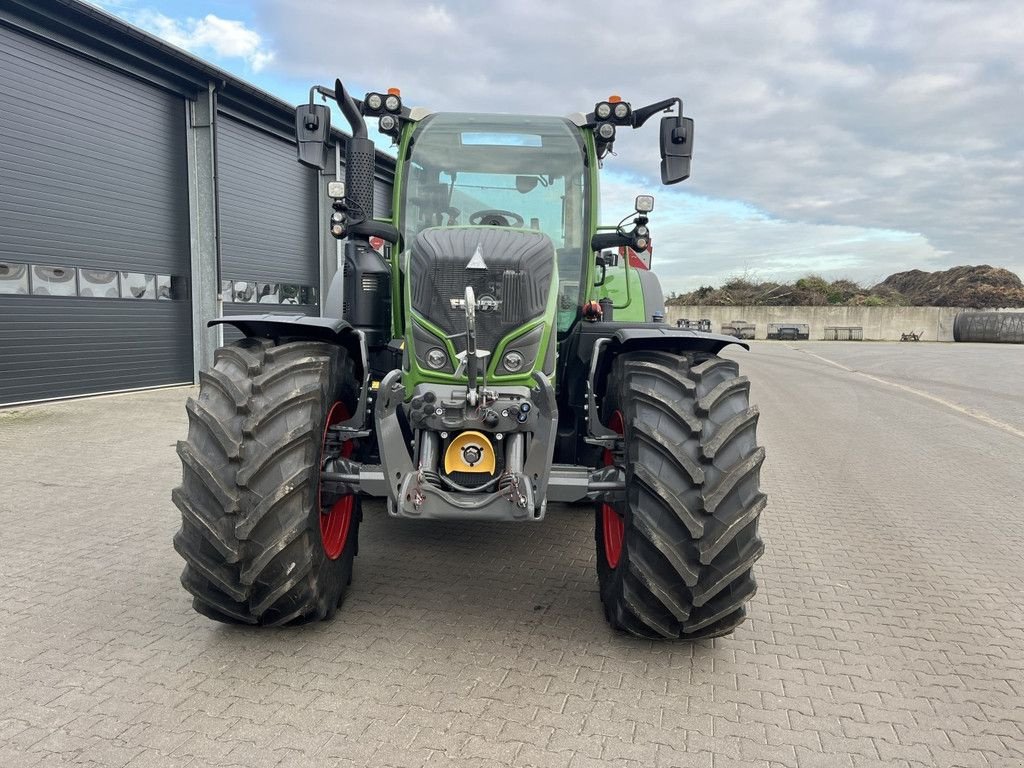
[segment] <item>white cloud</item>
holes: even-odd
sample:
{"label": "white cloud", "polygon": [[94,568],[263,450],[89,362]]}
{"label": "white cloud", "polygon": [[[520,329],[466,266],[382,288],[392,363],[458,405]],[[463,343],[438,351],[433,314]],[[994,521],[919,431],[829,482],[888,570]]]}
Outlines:
{"label": "white cloud", "polygon": [[224,59],[241,59],[255,72],[262,71],[274,58],[275,54],[265,44],[260,34],[249,28],[241,21],[224,19],[212,14],[199,18],[176,19],[152,10],[141,10],[127,15],[131,22],[173,44],[198,55],[211,55]]}
{"label": "white cloud", "polygon": [[[638,17],[634,4],[621,0],[596,6],[582,0],[555,4],[542,0],[500,0],[485,4],[457,0],[435,3],[425,12],[402,0],[330,5],[311,0],[255,0],[255,20],[275,31],[279,70],[300,81],[328,81],[339,75],[357,90],[399,85],[408,101],[437,109],[558,113],[587,110],[593,102],[615,91],[637,104],[679,94],[697,123],[693,177],[684,187],[705,198],[742,200],[774,222],[772,238],[791,238],[791,252],[803,254],[808,266],[833,260],[832,227],[907,233],[919,246],[896,252],[867,236],[857,252],[876,248],[900,268],[935,263],[995,263],[1024,271],[1024,173],[1024,144],[1019,126],[1024,122],[1024,6],[1014,0],[992,0],[980,6],[948,0],[867,1],[854,9],[840,1],[790,0],[769,4],[749,0],[696,4],[650,0]],[[648,188],[656,185],[658,162],[654,129],[621,138],[609,166],[645,177]],[[748,250],[749,222],[722,220],[717,251]],[[380,38],[397,41],[392,54],[381,56]],[[430,13],[444,22],[428,23]]]}
{"label": "white cloud", "polygon": [[[653,263],[666,292],[683,292],[706,284],[720,284],[726,277],[740,275],[787,282],[814,271],[831,279],[846,277],[871,285],[904,266],[928,270],[943,268],[949,255],[937,249],[922,234],[835,224],[815,224],[776,218],[754,208],[727,201],[705,199],[676,189],[655,191],[656,207],[650,218],[654,254]],[[607,213],[620,215],[631,210],[635,195],[652,190],[643,180],[614,174],[605,178],[602,193]]]}
{"label": "white cloud", "polygon": [[[399,86],[407,102],[436,109],[561,114],[588,110],[596,100],[617,92],[637,105],[680,94],[697,123],[693,177],[684,186],[663,192],[658,220],[688,222],[672,230],[679,242],[661,235],[658,252],[662,265],[687,264],[690,274],[725,273],[757,258],[780,271],[799,261],[804,271],[839,264],[869,278],[876,265],[897,269],[987,262],[1024,272],[1024,139],[1019,127],[1024,121],[1024,5],[1015,0],[991,0],[981,5],[949,0],[868,0],[853,7],[838,0],[738,0],[686,5],[666,0],[648,0],[639,16],[634,2],[612,0],[599,8],[583,0],[497,0],[486,4],[463,0],[377,0],[373,3],[326,3],[321,0],[251,0],[249,25],[212,16],[180,21],[155,13],[144,26],[197,54],[241,59],[258,71],[273,57],[275,78],[302,85],[342,78],[355,92]],[[651,127],[632,135],[622,133],[607,167],[641,178],[641,191],[657,191],[658,166],[656,130]],[[700,217],[689,216],[680,188],[704,201],[731,200],[743,203]],[[273,30],[274,52],[256,30]]]}

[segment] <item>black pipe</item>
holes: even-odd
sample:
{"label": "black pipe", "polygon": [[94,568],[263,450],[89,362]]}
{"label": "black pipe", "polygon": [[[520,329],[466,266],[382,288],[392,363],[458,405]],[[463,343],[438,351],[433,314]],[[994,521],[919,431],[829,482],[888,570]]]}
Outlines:
{"label": "black pipe", "polygon": [[352,137],[358,139],[365,139],[367,136],[367,129],[365,121],[358,107],[355,102],[345,89],[340,79],[336,79],[335,88],[335,99],[342,111],[352,130]]}
{"label": "black pipe", "polygon": [[376,156],[374,143],[367,137],[367,127],[359,107],[338,78],[335,84],[335,98],[351,128],[352,136],[346,142],[345,176],[346,184],[345,211],[347,220],[346,227],[350,236],[365,242],[370,236],[381,236],[393,243],[397,241],[397,230],[391,225],[380,224],[374,221],[374,185]]}
{"label": "black pipe", "polygon": [[625,483],[618,481],[593,481],[588,483],[587,490],[589,492],[599,492],[620,491],[625,489]]}

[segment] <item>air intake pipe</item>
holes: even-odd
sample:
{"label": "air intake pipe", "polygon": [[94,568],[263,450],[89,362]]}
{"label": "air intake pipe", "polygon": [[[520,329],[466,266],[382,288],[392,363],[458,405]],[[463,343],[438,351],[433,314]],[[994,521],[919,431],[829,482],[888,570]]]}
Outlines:
{"label": "air intake pipe", "polygon": [[389,262],[370,246],[369,238],[375,236],[397,244],[398,232],[392,225],[374,221],[375,145],[367,136],[366,124],[359,107],[338,79],[335,84],[335,98],[352,131],[352,136],[346,142],[345,181],[345,198],[341,206],[346,218],[345,230],[347,235],[344,254],[342,318],[364,332],[371,347],[386,345],[390,339],[391,309],[391,271]]}

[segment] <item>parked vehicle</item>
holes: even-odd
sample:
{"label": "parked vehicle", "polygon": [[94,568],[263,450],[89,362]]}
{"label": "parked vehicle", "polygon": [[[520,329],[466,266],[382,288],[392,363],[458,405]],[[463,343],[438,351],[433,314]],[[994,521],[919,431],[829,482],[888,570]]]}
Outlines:
{"label": "parked vehicle", "polygon": [[[188,402],[189,437],[178,445],[184,479],[172,496],[183,517],[174,545],[187,562],[181,579],[199,612],[221,621],[272,626],[329,618],[341,604],[352,578],[364,497],[385,499],[387,514],[400,518],[539,522],[554,502],[593,502],[600,598],[612,626],[643,637],[693,639],[727,634],[740,624],[756,587],[751,567],[764,551],[757,524],[767,499],[758,486],[764,451],[756,442],[757,410],[749,404],[749,382],[720,351],[737,339],[651,321],[664,301],[654,275],[622,259],[610,265],[601,254],[624,246],[640,254],[648,248],[653,196],[637,196],[634,210],[616,226],[598,226],[598,170],[620,131],[639,128],[659,113],[662,183],[674,184],[689,177],[694,127],[676,97],[638,108],[616,97],[597,103],[590,114],[567,118],[432,112],[404,107],[399,92],[372,93],[355,100],[338,80],[333,89],[317,85],[296,118],[300,162],[324,170],[331,113],[313,94],[336,100],[353,133],[346,146],[345,183],[332,182],[331,235],[345,241],[345,259],[318,318],[255,314],[211,320],[236,327],[246,338],[217,350],[214,367],[201,373],[199,396]],[[399,142],[393,218],[375,218],[373,194],[374,144],[367,138],[366,117]],[[369,246],[374,236],[392,244],[388,258]]]}
{"label": "parked vehicle", "polygon": [[755,339],[756,325],[743,320],[734,320],[727,324],[722,324],[722,334],[740,339]]}
{"label": "parked vehicle", "polygon": [[810,334],[809,325],[798,323],[771,323],[767,325],[766,338],[771,339],[794,341],[799,340],[808,340]]}

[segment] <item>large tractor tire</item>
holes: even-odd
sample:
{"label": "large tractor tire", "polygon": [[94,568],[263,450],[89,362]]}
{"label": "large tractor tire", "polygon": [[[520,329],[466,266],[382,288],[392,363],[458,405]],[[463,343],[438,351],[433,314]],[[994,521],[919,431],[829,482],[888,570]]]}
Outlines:
{"label": "large tractor tire", "polygon": [[765,550],[756,528],[767,498],[759,490],[759,472],[765,453],[756,443],[757,409],[749,406],[749,379],[739,376],[736,363],[713,355],[642,351],[620,355],[614,362],[602,407],[603,422],[624,436],[622,452],[605,451],[604,462],[625,467],[626,491],[621,499],[596,505],[597,564],[601,598],[608,622],[614,627],[645,638],[697,639],[727,635],[745,619],[745,604],[757,591],[751,567]]}
{"label": "large tractor tire", "polygon": [[327,426],[345,420],[357,404],[358,392],[353,363],[345,349],[324,343],[295,342],[276,345],[268,340],[244,339],[216,350],[213,369],[201,373],[199,396],[186,404],[189,420],[188,439],[177,444],[183,467],[183,482],[171,495],[182,516],[182,525],[173,542],[186,563],[180,582],[193,596],[194,609],[208,617],[222,622],[277,626],[330,618],[341,603],[351,578],[361,511],[359,498],[348,495],[328,509],[321,509],[319,481]]}

